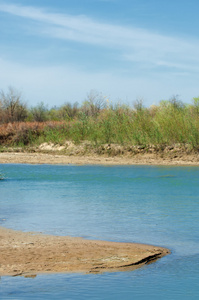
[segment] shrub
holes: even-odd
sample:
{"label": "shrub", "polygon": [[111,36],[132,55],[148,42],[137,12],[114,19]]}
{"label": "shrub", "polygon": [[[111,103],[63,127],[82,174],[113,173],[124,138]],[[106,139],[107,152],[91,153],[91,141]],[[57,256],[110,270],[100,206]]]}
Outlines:
{"label": "shrub", "polygon": [[26,105],[22,101],[21,97],[21,93],[12,87],[9,87],[7,93],[5,93],[1,89],[0,94],[0,109],[1,123],[18,122],[24,121],[27,117],[28,113]]}

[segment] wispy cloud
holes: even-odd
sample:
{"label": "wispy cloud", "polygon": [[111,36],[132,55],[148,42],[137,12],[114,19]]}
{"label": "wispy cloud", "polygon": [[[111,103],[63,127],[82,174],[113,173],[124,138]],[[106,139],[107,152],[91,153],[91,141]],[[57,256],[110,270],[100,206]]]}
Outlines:
{"label": "wispy cloud", "polygon": [[[158,68],[165,66],[169,68],[177,68],[192,71],[199,62],[198,51],[199,53],[199,40],[186,40],[175,37],[163,35],[138,28],[122,26],[115,24],[100,22],[88,17],[81,15],[76,16],[58,13],[52,13],[44,9],[26,6],[14,5],[0,4],[0,11],[6,13],[30,20],[32,20],[40,24],[38,34],[53,38],[67,40],[85,44],[96,45],[107,48],[118,50],[120,59],[126,60],[133,63],[138,63],[146,65],[152,65]],[[37,30],[33,27],[33,31]]]}
{"label": "wispy cloud", "polygon": [[[0,44],[0,88],[7,88],[8,85],[12,85],[24,91],[25,97],[34,103],[47,100],[49,104],[57,104],[66,101],[81,101],[91,89],[96,89],[115,99],[125,99],[133,101],[137,98],[144,98],[153,103],[154,99],[159,100],[163,98],[167,99],[174,94],[183,95],[185,101],[198,94],[199,66],[199,39],[181,38],[131,26],[126,26],[119,24],[114,24],[109,21],[105,22],[83,15],[75,15],[59,13],[53,13],[52,10],[29,6],[4,4],[0,1],[0,16],[8,17],[0,19],[5,26],[1,28],[4,34]],[[94,68],[90,67],[90,59],[92,61]],[[31,35],[29,39],[24,39],[27,35]],[[61,42],[54,43],[55,39]]]}

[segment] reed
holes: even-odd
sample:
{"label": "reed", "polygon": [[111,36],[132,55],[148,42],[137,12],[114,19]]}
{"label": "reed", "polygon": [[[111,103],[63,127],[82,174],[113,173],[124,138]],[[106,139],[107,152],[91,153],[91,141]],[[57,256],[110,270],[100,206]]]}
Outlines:
{"label": "reed", "polygon": [[[96,146],[113,143],[121,145],[159,145],[163,146],[177,144],[183,145],[188,144],[193,149],[199,149],[199,101],[195,101],[192,105],[186,105],[176,100],[162,101],[156,106],[152,106],[148,108],[140,105],[133,107],[123,105],[107,106],[97,110],[85,110],[85,106],[76,108],[73,114],[66,120],[65,116],[61,121],[49,120],[50,112],[45,109],[45,113],[48,113],[48,121],[44,122],[17,122],[0,125],[0,139],[1,145],[29,145],[33,146],[46,142],[51,142],[55,144],[63,144],[66,140],[70,140],[77,144],[83,141],[88,141]],[[57,109],[56,116],[59,115],[59,109]]]}

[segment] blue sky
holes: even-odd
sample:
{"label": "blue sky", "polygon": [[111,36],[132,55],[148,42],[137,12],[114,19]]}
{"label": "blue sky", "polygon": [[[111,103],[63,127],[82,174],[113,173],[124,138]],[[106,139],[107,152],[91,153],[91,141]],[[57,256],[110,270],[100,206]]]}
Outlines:
{"label": "blue sky", "polygon": [[189,104],[193,97],[199,96],[199,20],[198,16],[199,6],[199,0],[75,0],[71,1],[65,0],[0,0],[0,89],[7,90],[8,86],[13,86],[22,92],[24,100],[30,105],[35,105],[42,101],[50,106],[61,105],[66,102],[83,102],[91,90],[95,90],[114,103],[119,102],[131,104],[137,99],[143,99],[145,105],[158,104],[160,100],[170,98],[175,95],[179,95],[180,99]]}

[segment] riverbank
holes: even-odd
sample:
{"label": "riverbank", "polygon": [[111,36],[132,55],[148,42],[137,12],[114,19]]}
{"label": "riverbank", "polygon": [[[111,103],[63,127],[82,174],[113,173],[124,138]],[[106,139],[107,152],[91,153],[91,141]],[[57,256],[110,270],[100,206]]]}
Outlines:
{"label": "riverbank", "polygon": [[48,153],[36,152],[31,153],[29,152],[2,152],[0,155],[0,164],[14,164],[18,163],[23,164],[64,164],[87,165],[100,165],[98,164],[107,165],[182,165],[199,166],[199,153],[191,154],[183,153],[183,152],[167,155],[160,154],[156,153],[139,153],[135,155],[118,155],[114,156],[100,155],[93,154],[91,155],[87,154],[83,155],[74,155],[60,154],[52,152]]}
{"label": "riverbank", "polygon": [[41,273],[60,273],[64,272],[83,273],[96,273],[118,271],[133,270],[162,257],[170,253],[168,249],[148,245],[129,243],[120,243],[92,240],[87,240],[79,238],[45,235],[37,233],[26,233],[12,230],[0,227],[0,276],[18,276],[33,277]]}

